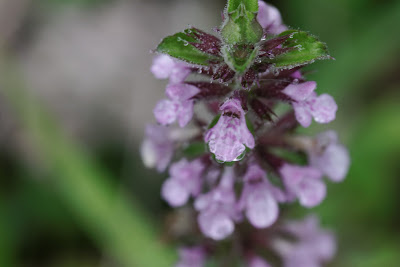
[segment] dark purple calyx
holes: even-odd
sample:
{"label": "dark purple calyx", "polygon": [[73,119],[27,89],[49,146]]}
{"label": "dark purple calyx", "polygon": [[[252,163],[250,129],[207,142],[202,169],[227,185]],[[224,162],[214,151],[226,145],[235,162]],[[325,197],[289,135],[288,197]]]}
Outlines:
{"label": "dark purple calyx", "polygon": [[224,96],[230,92],[231,88],[222,84],[205,82],[188,82],[188,84],[192,85],[197,87],[201,91],[199,93],[192,97],[192,99],[204,99],[218,97]]}
{"label": "dark purple calyx", "polygon": [[197,48],[199,50],[205,53],[216,56],[220,56],[221,54],[221,46],[222,44],[220,39],[213,35],[207,33],[196,28],[192,28],[187,31],[189,32],[188,36],[195,38],[198,42],[190,42],[190,44]]}

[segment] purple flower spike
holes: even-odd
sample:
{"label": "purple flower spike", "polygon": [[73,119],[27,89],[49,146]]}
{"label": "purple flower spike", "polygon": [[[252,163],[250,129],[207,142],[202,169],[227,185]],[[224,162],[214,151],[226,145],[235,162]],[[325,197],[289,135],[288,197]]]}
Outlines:
{"label": "purple flower spike", "polygon": [[331,260],[336,252],[336,242],[332,233],[328,231],[320,229],[318,219],[314,216],[310,216],[302,221],[296,221],[288,223],[282,227],[285,232],[294,236],[297,240],[297,242],[293,243],[289,241],[281,239],[275,241],[275,248],[283,259],[283,267],[312,267],[310,266],[320,267],[326,262]]}
{"label": "purple flower spike", "polygon": [[247,265],[249,267],[270,267],[272,266],[268,263],[262,258],[258,256],[253,256],[246,262],[248,262]]}
{"label": "purple flower spike", "polygon": [[257,17],[257,19],[261,26],[267,30],[267,32],[275,35],[279,34],[284,31],[288,29],[287,28],[282,22],[281,14],[277,8],[271,5],[267,4],[263,1],[258,1],[259,9]]}
{"label": "purple flower spike", "polygon": [[346,177],[350,164],[350,159],[348,151],[343,145],[339,144],[336,132],[331,130],[321,133],[316,137],[314,145],[312,149],[309,153],[310,165],[318,169],[325,175],[333,181],[338,182],[342,181]]}
{"label": "purple flower spike", "polygon": [[196,196],[201,192],[202,182],[201,175],[204,169],[204,166],[200,159],[189,162],[185,159],[183,159],[178,162],[171,165],[169,172],[171,176],[164,183],[162,187],[162,196],[171,206],[176,207],[184,205],[188,200],[190,196]]}
{"label": "purple flower spike", "polygon": [[180,127],[183,127],[187,125],[191,119],[193,115],[193,110],[194,102],[191,98],[201,91],[198,88],[192,85],[186,84],[169,84],[166,89],[166,93],[169,99],[164,99],[159,101],[154,109],[154,114],[158,122],[163,125],[167,125],[171,124],[177,120]]}
{"label": "purple flower spike", "polygon": [[321,203],[325,197],[326,193],[326,186],[321,179],[322,173],[317,169],[310,167],[305,167],[292,165],[288,164],[284,164],[280,169],[280,173],[287,190],[290,197],[297,197],[301,205],[305,207],[313,207]]}
{"label": "purple flower spike", "polygon": [[215,240],[222,240],[231,234],[234,230],[234,220],[238,220],[239,216],[235,208],[235,194],[233,189],[234,179],[233,168],[226,168],[224,173],[218,186],[211,191],[198,197],[195,202],[195,207],[199,212],[198,221],[200,229],[204,235]]}
{"label": "purple flower spike", "polygon": [[179,249],[179,260],[177,264],[176,263],[176,267],[203,267],[206,259],[206,253],[204,248],[200,246],[196,246],[198,247],[184,247]]}
{"label": "purple flower spike", "polygon": [[165,170],[172,158],[174,151],[174,146],[173,142],[170,137],[170,131],[167,127],[156,125],[147,125],[145,131],[146,137],[141,147],[141,153],[142,159],[146,167],[153,168],[151,167],[156,167],[159,172],[161,172]]}
{"label": "purple flower spike", "polygon": [[239,100],[235,99],[228,99],[220,108],[222,114],[216,125],[205,134],[205,142],[208,143],[210,151],[215,155],[216,159],[221,162],[229,162],[241,160],[241,155],[245,152],[246,146],[252,149],[255,145],[254,137],[248,129],[246,124],[245,113]]}
{"label": "purple flower spike", "polygon": [[285,198],[283,193],[279,188],[275,187],[268,181],[266,173],[257,165],[254,164],[249,166],[244,178],[245,183],[241,198],[238,203],[239,210],[245,210],[246,216],[252,225],[257,228],[265,228],[270,226],[277,220],[279,212],[278,201],[282,202]]}
{"label": "purple flower spike", "polygon": [[162,54],[157,56],[153,59],[153,63],[151,67],[151,71],[157,79],[165,79],[169,78],[170,83],[174,84],[177,83],[182,83],[187,77],[191,73],[190,66],[182,62],[180,62],[167,55]]}
{"label": "purple flower spike", "polygon": [[321,123],[329,123],[335,119],[337,109],[337,105],[332,97],[327,94],[323,94],[318,97],[314,91],[316,88],[316,84],[313,80],[308,82],[297,84],[291,84],[286,87],[282,92],[291,97],[294,101],[292,105],[294,109],[297,121],[304,127],[308,127],[311,123],[313,117],[316,122]]}

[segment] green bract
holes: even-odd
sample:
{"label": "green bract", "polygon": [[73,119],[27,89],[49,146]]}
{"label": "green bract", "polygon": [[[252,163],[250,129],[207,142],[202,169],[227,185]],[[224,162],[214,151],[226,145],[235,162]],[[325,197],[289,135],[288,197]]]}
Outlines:
{"label": "green bract", "polygon": [[167,54],[175,58],[185,61],[189,63],[200,65],[208,65],[212,61],[217,61],[221,60],[220,58],[203,52],[199,50],[189,43],[198,43],[194,36],[195,29],[187,29],[183,32],[180,32],[170,36],[164,38],[158,46],[156,51],[162,53]]}
{"label": "green bract", "polygon": [[238,9],[240,5],[244,5],[249,12],[257,13],[258,11],[258,0],[229,0],[228,3],[227,11],[230,13],[231,12],[233,12]]}
{"label": "green bract", "polygon": [[299,66],[312,63],[316,60],[321,59],[329,59],[333,58],[329,54],[326,44],[320,41],[314,36],[306,32],[302,31],[293,30],[289,30],[279,34],[282,36],[290,34],[290,37],[283,43],[282,48],[295,48],[288,52],[278,56],[272,59],[268,59],[268,62],[274,63],[276,68],[289,69]]}
{"label": "green bract", "polygon": [[224,54],[224,59],[228,66],[234,70],[239,73],[244,73],[252,64],[257,55],[258,50],[253,48],[243,47],[240,46],[233,49],[228,46],[224,46],[222,50],[223,56]]}
{"label": "green bract", "polygon": [[257,0],[232,0],[228,2],[227,13],[227,17],[221,28],[221,34],[226,44],[234,45],[237,44],[254,44],[260,41],[263,34],[263,30],[256,17],[258,10],[258,4]]}

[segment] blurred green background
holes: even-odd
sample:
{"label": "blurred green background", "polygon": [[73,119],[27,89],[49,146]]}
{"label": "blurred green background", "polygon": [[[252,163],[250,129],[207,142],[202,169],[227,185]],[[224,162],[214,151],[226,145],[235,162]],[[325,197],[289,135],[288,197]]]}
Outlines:
{"label": "blurred green background", "polygon": [[[1,0],[0,8],[0,266],[170,266],[176,258],[175,245],[165,239],[165,218],[170,210],[159,196],[160,184],[165,176],[143,168],[139,155],[139,148],[145,123],[153,121],[151,109],[163,93],[165,81],[156,81],[149,72],[152,56],[150,52],[163,36],[183,29],[189,24],[208,30],[220,23],[220,12],[226,2],[207,0],[143,0]],[[323,225],[336,231],[340,249],[332,266],[357,267],[400,266],[400,168],[397,160],[400,156],[400,5],[400,1],[356,0],[323,1],[319,0],[283,0],[269,2],[280,8],[285,23],[291,27],[310,31],[327,43],[336,61],[319,62],[308,67],[311,72],[308,78],[317,81],[319,90],[333,95],[339,106],[337,120],[328,126],[314,125],[304,132],[312,134],[331,127],[339,132],[342,142],[349,146],[352,162],[350,173],[343,183],[329,185],[328,198],[313,211],[320,215]],[[311,211],[296,206],[290,215],[300,216]]]}

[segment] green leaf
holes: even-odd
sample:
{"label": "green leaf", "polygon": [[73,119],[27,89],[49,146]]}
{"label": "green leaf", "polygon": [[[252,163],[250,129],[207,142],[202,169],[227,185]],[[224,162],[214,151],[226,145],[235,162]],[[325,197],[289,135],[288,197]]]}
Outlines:
{"label": "green leaf", "polygon": [[207,54],[199,50],[189,43],[198,43],[198,40],[194,37],[193,33],[196,29],[187,29],[183,32],[180,32],[170,36],[164,38],[158,46],[156,51],[162,53],[167,54],[175,58],[185,61],[189,63],[201,65],[209,65],[209,61],[218,61],[222,60],[218,57]]}
{"label": "green leaf", "polygon": [[294,30],[289,30],[279,34],[282,36],[290,34],[290,36],[281,47],[286,48],[294,48],[294,49],[284,54],[277,56],[273,59],[269,59],[267,62],[274,63],[276,68],[286,69],[290,69],[299,66],[313,63],[316,60],[328,59],[332,59],[328,52],[326,44],[320,41],[314,36],[306,32]]}
{"label": "green leaf", "polygon": [[251,121],[248,117],[247,114],[245,117],[246,121],[246,125],[248,129],[254,137],[255,134],[255,130],[253,125]]}
{"label": "green leaf", "polygon": [[219,114],[215,116],[209,125],[208,128],[209,129],[213,128],[218,122],[221,116],[221,114]]}
{"label": "green leaf", "polygon": [[207,147],[205,143],[203,142],[195,142],[190,144],[183,150],[183,152],[184,156],[188,158],[194,158],[202,155],[207,152]]}
{"label": "green leaf", "polygon": [[305,166],[303,165],[307,165],[307,156],[303,153],[295,151],[291,151],[286,149],[278,148],[270,148],[270,152],[275,155],[281,158],[290,163]]}

